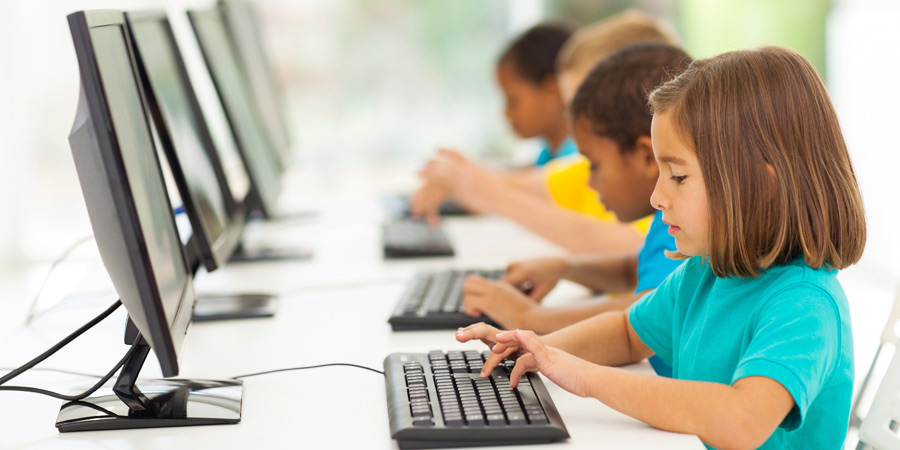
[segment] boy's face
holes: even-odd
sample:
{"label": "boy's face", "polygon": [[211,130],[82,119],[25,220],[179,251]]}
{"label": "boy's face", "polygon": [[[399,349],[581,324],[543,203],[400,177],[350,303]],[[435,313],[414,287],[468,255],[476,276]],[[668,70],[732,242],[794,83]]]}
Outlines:
{"label": "boy's face", "polygon": [[562,104],[559,98],[554,78],[550,77],[542,83],[538,84],[521,76],[512,61],[504,60],[497,66],[497,74],[498,82],[505,98],[505,115],[516,134],[523,138],[530,138],[542,136],[546,134],[563,119],[563,113]]}
{"label": "boy's face", "polygon": [[705,256],[709,254],[709,212],[707,192],[699,161],[695,151],[684,142],[671,116],[671,112],[666,111],[654,115],[651,128],[653,150],[659,166],[659,177],[651,198],[652,206],[663,212],[663,222],[669,225],[669,233],[674,236],[678,251],[689,256]]}
{"label": "boy's face", "polygon": [[648,203],[658,175],[658,168],[653,156],[649,137],[643,136],[639,139],[634,151],[627,154],[622,154],[617,144],[608,138],[596,135],[587,119],[579,118],[572,125],[574,139],[579,150],[589,161],[591,166],[589,184],[591,188],[598,192],[601,201],[607,209],[615,213],[619,221],[628,222],[637,220],[653,213],[655,209]]}

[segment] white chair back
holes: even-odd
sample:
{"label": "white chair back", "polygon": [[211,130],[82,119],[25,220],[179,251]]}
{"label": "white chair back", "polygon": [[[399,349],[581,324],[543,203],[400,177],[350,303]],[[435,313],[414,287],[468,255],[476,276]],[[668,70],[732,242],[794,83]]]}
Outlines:
{"label": "white chair back", "polygon": [[900,404],[900,351],[894,353],[894,355],[883,380],[877,391],[871,407],[862,421],[859,430],[859,443],[858,448],[873,448],[877,450],[895,450],[900,449]]}
{"label": "white chair back", "polygon": [[[898,289],[897,296],[889,318],[882,333],[881,342],[872,365],[864,380],[851,411],[851,425],[859,425],[859,440],[858,449],[896,450],[900,449],[900,396],[900,351],[896,348],[900,339],[900,289]],[[871,406],[864,417],[860,417],[858,409],[860,400],[864,393],[872,375],[872,371],[880,353],[886,345],[893,345],[895,351],[888,368],[877,390]]]}

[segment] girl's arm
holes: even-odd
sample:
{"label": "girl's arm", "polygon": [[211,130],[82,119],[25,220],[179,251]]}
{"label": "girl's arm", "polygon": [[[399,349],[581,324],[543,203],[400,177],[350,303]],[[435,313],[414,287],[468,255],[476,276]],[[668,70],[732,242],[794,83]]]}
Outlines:
{"label": "girl's arm", "polygon": [[548,346],[558,348],[588,362],[608,366],[617,366],[639,362],[655,353],[639,339],[629,323],[627,310],[620,310],[603,313],[558,330],[543,337],[544,344]]}
{"label": "girl's arm", "polygon": [[[660,429],[697,435],[708,445],[721,449],[757,448],[768,439],[794,406],[793,398],[780,383],[765,377],[749,377],[739,380],[730,386],[718,383],[678,380],[642,374],[596,364],[620,363],[645,354],[650,350],[640,340],[631,328],[625,313],[608,313],[548,335],[543,340],[530,331],[496,332],[486,341],[495,345],[482,373],[489,373],[502,358],[517,350],[520,356],[511,375],[511,386],[515,387],[525,371],[536,369],[565,389],[579,396],[595,398],[617,410]],[[481,327],[461,332],[475,335],[490,331]],[[582,359],[553,345],[560,345],[591,360]]]}
{"label": "girl's arm", "polygon": [[[787,389],[773,379],[757,376],[740,379],[730,386],[718,383],[680,380],[631,372],[621,369],[584,363],[577,371],[585,370],[580,383],[572,386],[573,390],[563,387],[579,395],[596,398],[616,410],[663,430],[697,435],[706,444],[719,449],[756,449],[768,439],[794,406],[794,401]],[[581,393],[573,389],[583,389]]]}

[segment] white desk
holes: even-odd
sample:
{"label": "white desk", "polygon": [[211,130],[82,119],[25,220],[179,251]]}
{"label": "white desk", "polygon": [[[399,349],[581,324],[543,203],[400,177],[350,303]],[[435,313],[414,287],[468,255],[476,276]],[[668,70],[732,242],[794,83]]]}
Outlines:
{"label": "white desk", "polygon": [[[339,198],[314,218],[290,224],[265,225],[249,230],[251,242],[273,241],[312,246],[317,253],[312,261],[235,265],[198,278],[199,291],[274,290],[282,295],[278,315],[271,319],[193,324],[185,343],[180,376],[187,378],[222,378],[271,369],[334,362],[348,362],[381,369],[383,357],[392,352],[421,352],[465,348],[483,349],[479,343],[458,344],[450,331],[393,333],[386,321],[413,270],[454,266],[502,267],[512,259],[557,253],[561,250],[504,220],[488,217],[453,220],[446,223],[459,255],[453,259],[383,261],[380,255],[377,206],[366,196]],[[58,434],[54,424],[60,402],[48,397],[22,393],[0,393],[4,407],[0,409],[0,448],[132,449],[271,448],[397,448],[390,438],[383,377],[367,371],[346,367],[331,367],[246,378],[242,422],[236,425]],[[572,438],[552,446],[619,449],[703,449],[697,437],[658,431],[592,400],[573,396],[548,381],[547,385]],[[111,295],[74,298],[39,318],[33,325],[18,332],[0,348],[0,365],[19,365],[101,311],[116,298]],[[127,351],[121,341],[125,310],[121,310],[44,365],[103,374]],[[22,382],[63,391],[92,380],[57,373],[37,372],[23,376]],[[569,284],[561,287],[548,302],[571,301],[588,293]],[[158,376],[159,370],[154,357],[149,357],[141,376]],[[649,370],[647,365],[637,365],[634,370]]]}

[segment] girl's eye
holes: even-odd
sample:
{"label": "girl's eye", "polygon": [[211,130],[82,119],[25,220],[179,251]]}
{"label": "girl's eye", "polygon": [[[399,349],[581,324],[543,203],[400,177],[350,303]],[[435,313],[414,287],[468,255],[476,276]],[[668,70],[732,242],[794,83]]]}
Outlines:
{"label": "girl's eye", "polygon": [[590,172],[596,172],[599,168],[598,166],[594,164],[590,164],[589,168]]}
{"label": "girl's eye", "polygon": [[686,176],[674,176],[674,175],[669,178],[673,180],[678,184],[682,184]]}

